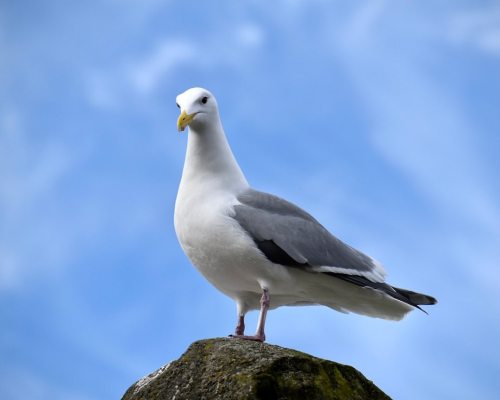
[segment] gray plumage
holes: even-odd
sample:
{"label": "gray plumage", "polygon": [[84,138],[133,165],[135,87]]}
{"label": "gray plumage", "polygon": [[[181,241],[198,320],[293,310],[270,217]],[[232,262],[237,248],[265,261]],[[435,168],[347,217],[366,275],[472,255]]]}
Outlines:
{"label": "gray plumage", "polygon": [[391,286],[383,282],[384,272],[372,258],[346,244],[334,236],[315,219],[309,214],[295,205],[276,196],[251,189],[247,189],[236,198],[241,203],[234,207],[234,218],[251,237],[257,246],[270,261],[290,267],[297,267],[313,273],[322,273],[336,279],[340,279],[358,286],[382,291],[394,298],[421,309],[418,304],[435,304],[436,300],[430,296]]}
{"label": "gray plumage", "polygon": [[310,267],[329,266],[339,268],[348,274],[352,273],[357,274],[375,273],[376,266],[373,260],[368,256],[346,244],[334,236],[309,214],[293,204],[276,196],[252,189],[248,189],[237,197],[241,204],[234,207],[235,213],[234,217],[256,242],[265,241],[272,241],[284,251],[298,264]]}

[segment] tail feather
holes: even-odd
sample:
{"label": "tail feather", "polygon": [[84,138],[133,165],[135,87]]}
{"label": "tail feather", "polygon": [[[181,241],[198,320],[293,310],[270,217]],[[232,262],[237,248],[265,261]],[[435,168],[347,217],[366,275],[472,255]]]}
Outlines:
{"label": "tail feather", "polygon": [[391,286],[385,283],[379,282],[373,282],[364,277],[355,275],[351,275],[329,272],[323,272],[326,274],[362,287],[368,287],[379,290],[396,299],[404,302],[426,313],[428,313],[418,305],[432,305],[437,303],[437,301],[434,297],[416,292]]}

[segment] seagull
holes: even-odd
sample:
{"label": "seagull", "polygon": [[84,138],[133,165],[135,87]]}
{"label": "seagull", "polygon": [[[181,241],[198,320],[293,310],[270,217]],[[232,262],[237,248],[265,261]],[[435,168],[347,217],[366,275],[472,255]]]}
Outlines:
{"label": "seagull", "polygon": [[[183,250],[191,262],[212,285],[235,301],[238,317],[235,332],[231,337],[265,342],[265,323],[268,310],[283,306],[322,305],[343,313],[352,312],[367,316],[400,321],[406,314],[422,305],[430,305],[438,302],[433,297],[386,284],[383,265],[335,237],[311,215],[292,203],[277,196],[253,189],[247,181],[233,154],[223,129],[215,97],[208,90],[194,87],[176,96],[176,103],[181,112],[177,122],[178,131],[182,133],[188,126],[187,150],[175,205],[174,222],[177,238]],[[255,335],[245,335],[245,315],[248,311],[261,309]]]}

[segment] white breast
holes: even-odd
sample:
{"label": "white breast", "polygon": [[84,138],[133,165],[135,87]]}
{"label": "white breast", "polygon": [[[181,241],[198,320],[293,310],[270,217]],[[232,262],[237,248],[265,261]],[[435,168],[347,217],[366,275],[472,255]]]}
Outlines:
{"label": "white breast", "polygon": [[232,208],[237,201],[234,196],[226,192],[213,192],[208,197],[205,191],[197,191],[197,194],[185,196],[180,189],[176,205],[174,221],[178,239],[185,253],[193,264],[204,276],[208,280],[221,291],[233,297],[236,292],[247,291],[260,292],[259,284],[252,272],[256,266],[261,264],[263,256],[259,253],[250,237],[243,231],[236,221],[231,218]]}

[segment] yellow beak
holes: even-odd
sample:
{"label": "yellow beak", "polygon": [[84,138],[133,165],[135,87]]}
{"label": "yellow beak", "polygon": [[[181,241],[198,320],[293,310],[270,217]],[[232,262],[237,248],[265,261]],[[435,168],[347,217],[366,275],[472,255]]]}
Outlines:
{"label": "yellow beak", "polygon": [[187,126],[191,123],[196,114],[196,113],[191,114],[187,114],[186,111],[182,111],[177,121],[177,127],[179,132],[184,131]]}

